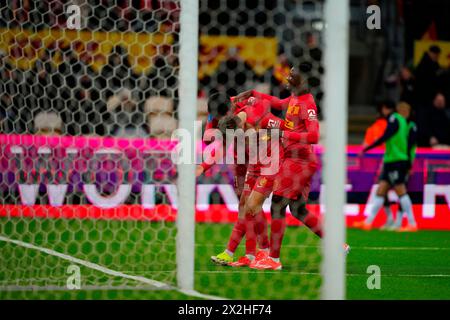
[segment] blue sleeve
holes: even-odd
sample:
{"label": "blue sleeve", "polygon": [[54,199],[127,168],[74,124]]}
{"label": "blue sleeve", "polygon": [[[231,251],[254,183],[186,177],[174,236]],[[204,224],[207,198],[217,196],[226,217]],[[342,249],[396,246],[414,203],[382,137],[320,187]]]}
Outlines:
{"label": "blue sleeve", "polygon": [[366,152],[381,145],[387,141],[389,139],[397,132],[399,128],[399,124],[398,121],[394,115],[390,115],[392,116],[389,116],[387,126],[382,136],[373,143],[365,148],[363,152]]}

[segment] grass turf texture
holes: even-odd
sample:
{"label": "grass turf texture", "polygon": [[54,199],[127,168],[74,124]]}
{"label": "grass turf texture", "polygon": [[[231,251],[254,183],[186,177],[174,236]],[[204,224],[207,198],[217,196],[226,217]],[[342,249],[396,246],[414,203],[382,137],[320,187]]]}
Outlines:
{"label": "grass turf texture", "polygon": [[[0,235],[54,250],[69,255],[127,274],[140,276],[174,285],[176,281],[175,228],[171,223],[152,223],[135,221],[53,220],[41,219],[1,219],[0,220]],[[347,299],[450,299],[450,237],[448,232],[424,231],[409,234],[375,231],[367,232],[356,230],[348,230],[347,234],[352,250],[347,260]],[[320,287],[320,241],[305,228],[289,227],[286,232],[282,252],[283,272],[259,271],[216,266],[210,263],[209,257],[220,252],[227,242],[232,226],[228,224],[196,224],[196,230],[195,289],[202,293],[235,299],[310,299],[319,297]],[[0,291],[0,299],[183,299],[192,298],[174,290],[154,290],[150,287],[134,280],[108,275],[84,266],[80,266],[82,287],[90,290],[60,290],[66,285],[67,269],[71,262],[39,251],[0,241],[0,286],[15,285],[25,289],[30,286],[46,286],[46,290],[33,291],[29,290]],[[381,290],[368,290],[366,284],[369,276],[366,272],[368,265],[378,265],[381,270]],[[244,253],[242,244],[236,256]]]}

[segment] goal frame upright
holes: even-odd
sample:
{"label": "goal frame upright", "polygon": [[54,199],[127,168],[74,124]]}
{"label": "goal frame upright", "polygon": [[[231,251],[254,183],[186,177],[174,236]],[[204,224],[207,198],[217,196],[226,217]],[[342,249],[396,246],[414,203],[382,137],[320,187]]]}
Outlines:
{"label": "goal frame upright", "polygon": [[195,205],[196,189],[195,166],[194,160],[195,154],[195,123],[197,115],[197,104],[198,46],[198,32],[199,2],[194,0],[181,0],[180,31],[180,45],[179,58],[180,62],[179,81],[179,105],[178,109],[179,123],[179,128],[190,135],[189,141],[183,141],[185,150],[189,152],[191,160],[189,163],[180,163],[177,168],[178,172],[177,182],[178,198],[177,231],[176,245],[177,275],[177,285],[180,289],[189,291],[194,290],[195,237]]}
{"label": "goal frame upright", "polygon": [[322,248],[323,255],[322,270],[323,281],[322,290],[322,299],[329,300],[338,300],[345,299],[345,255],[343,247],[346,237],[345,214],[346,193],[345,187],[347,172],[346,159],[348,104],[348,69],[349,47],[349,25],[350,5],[348,0],[326,0],[324,10],[325,27],[324,34],[324,62],[325,66],[324,83],[324,109],[326,125],[325,132],[324,172],[323,180],[325,184],[325,196],[324,236]]}

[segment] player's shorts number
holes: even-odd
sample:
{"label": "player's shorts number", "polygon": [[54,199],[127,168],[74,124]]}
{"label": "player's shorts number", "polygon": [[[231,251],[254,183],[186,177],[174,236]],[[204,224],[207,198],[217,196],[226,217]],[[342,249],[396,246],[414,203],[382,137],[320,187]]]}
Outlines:
{"label": "player's shorts number", "polygon": [[393,184],[397,181],[399,180],[399,173],[396,169],[396,171],[392,171],[388,173],[390,183]]}

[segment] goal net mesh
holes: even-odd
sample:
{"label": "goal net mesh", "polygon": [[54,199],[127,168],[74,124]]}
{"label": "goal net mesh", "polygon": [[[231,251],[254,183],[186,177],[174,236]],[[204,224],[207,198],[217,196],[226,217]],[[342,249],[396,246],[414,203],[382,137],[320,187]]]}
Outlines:
{"label": "goal net mesh", "polygon": [[[11,0],[0,5],[0,298],[186,298],[177,288],[176,236],[177,232],[177,171],[170,154],[177,143],[170,137],[178,125],[180,23],[181,3],[173,0],[86,0],[56,1]],[[197,118],[202,124],[200,136],[208,118],[207,100],[213,91],[225,92],[231,97],[249,88],[283,98],[289,95],[284,85],[291,65],[308,62],[313,65],[307,80],[320,111],[322,95],[321,79],[323,74],[322,57],[323,1],[253,1],[221,0],[217,1],[200,1]],[[263,271],[214,265],[209,258],[225,250],[238,214],[239,199],[233,188],[234,174],[230,165],[217,164],[197,179],[195,239],[195,290],[202,293],[232,299],[299,299],[318,298],[321,284],[320,265],[320,239],[287,213],[287,228],[281,251],[282,271]],[[312,179],[309,210],[320,213],[320,169]],[[234,254],[235,259],[244,254],[245,238]],[[263,207],[270,226],[270,198]],[[273,110],[276,115],[284,118],[284,113]]]}

